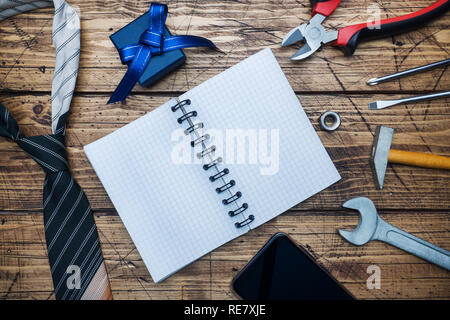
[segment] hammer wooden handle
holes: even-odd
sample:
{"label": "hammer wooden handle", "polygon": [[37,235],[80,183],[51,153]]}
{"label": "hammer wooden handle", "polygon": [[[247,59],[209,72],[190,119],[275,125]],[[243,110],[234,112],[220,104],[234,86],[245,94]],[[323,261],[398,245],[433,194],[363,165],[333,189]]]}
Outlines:
{"label": "hammer wooden handle", "polygon": [[412,152],[399,150],[395,150],[391,149],[388,156],[388,162],[428,168],[432,168],[445,169],[450,170],[450,157],[447,157],[436,155],[424,153]]}

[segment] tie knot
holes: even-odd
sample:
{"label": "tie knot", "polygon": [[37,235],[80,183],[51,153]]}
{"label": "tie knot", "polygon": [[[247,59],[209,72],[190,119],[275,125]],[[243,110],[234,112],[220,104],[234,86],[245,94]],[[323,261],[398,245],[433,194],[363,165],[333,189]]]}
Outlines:
{"label": "tie knot", "polygon": [[145,45],[152,47],[152,55],[161,55],[163,52],[164,36],[162,32],[161,33],[147,30],[141,34],[139,42],[140,44]]}
{"label": "tie knot", "polygon": [[66,151],[64,136],[59,134],[53,134],[51,135],[47,135],[27,137],[21,137],[16,140],[19,146],[35,160],[42,168],[47,173],[53,173],[68,170],[67,152]]}

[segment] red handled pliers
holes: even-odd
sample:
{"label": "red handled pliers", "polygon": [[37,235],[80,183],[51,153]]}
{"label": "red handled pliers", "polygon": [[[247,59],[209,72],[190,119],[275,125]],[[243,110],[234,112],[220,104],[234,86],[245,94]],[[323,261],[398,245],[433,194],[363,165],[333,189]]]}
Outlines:
{"label": "red handled pliers", "polygon": [[312,18],[309,22],[301,25],[291,30],[285,37],[282,42],[282,46],[287,46],[300,41],[305,41],[304,46],[291,57],[291,60],[300,60],[308,57],[319,49],[322,45],[330,42],[344,51],[345,55],[352,55],[355,50],[358,43],[367,40],[384,37],[405,32],[417,27],[445,12],[450,8],[450,0],[439,0],[428,7],[413,13],[393,18],[348,26],[336,31],[327,31],[321,24],[337,7],[342,0],[310,0],[313,9]]}

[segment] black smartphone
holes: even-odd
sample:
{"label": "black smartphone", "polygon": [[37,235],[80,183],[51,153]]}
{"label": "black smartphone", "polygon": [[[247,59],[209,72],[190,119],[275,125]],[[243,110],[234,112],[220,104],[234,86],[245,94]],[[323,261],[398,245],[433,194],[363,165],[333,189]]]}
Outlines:
{"label": "black smartphone", "polygon": [[237,274],[233,280],[232,285],[233,290],[243,299],[250,300],[352,300],[355,298],[333,278],[331,274],[315,262],[314,258],[305,250],[298,246],[284,233],[277,233],[272,237],[241,271]]}

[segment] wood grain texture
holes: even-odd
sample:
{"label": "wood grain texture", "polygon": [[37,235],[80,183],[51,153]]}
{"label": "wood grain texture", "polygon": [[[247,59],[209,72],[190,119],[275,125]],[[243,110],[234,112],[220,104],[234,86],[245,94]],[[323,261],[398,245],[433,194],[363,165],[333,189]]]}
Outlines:
{"label": "wood grain texture", "polygon": [[[448,25],[449,13],[418,30],[406,34],[361,44],[352,57],[345,57],[340,50],[329,46],[306,61],[298,63],[287,59],[300,47],[280,48],[281,39],[293,27],[310,18],[310,6],[296,1],[275,1],[263,0],[241,1],[207,1],[193,1],[167,1],[170,9],[167,24],[174,33],[204,36],[214,41],[224,53],[201,49],[185,49],[188,56],[186,65],[149,89],[136,87],[134,91],[186,91],[265,47],[271,46],[295,91],[308,91],[407,90],[411,91],[444,90],[449,86],[449,79],[440,77],[443,69],[421,75],[422,82],[413,77],[371,88],[366,86],[365,81],[375,76],[447,58],[449,54],[450,32]],[[96,1],[76,0],[70,2],[79,9],[82,29],[81,68],[77,90],[81,92],[112,92],[127,69],[121,64],[116,50],[108,36],[145,12],[149,1]],[[37,12],[20,15],[0,24],[0,82],[4,88],[11,90],[49,91],[54,68],[54,52],[51,41],[51,9],[43,9]],[[429,5],[430,1],[421,0],[397,1],[355,1],[343,3],[326,22],[325,26],[336,29],[346,25],[367,21],[371,14],[367,7],[378,8],[381,18],[392,17],[416,11]],[[426,80],[429,86],[423,86]]]}
{"label": "wood grain texture", "polygon": [[[232,299],[237,298],[230,290],[231,279],[275,232],[286,232],[298,243],[305,248],[347,288],[354,294],[360,298],[449,298],[450,280],[448,272],[391,246],[376,241],[362,247],[355,247],[345,242],[336,232],[336,228],[353,228],[357,222],[357,215],[350,212],[332,212],[326,213],[313,211],[303,212],[291,210],[259,228],[217,249],[159,284],[153,282],[119,217],[112,211],[97,213],[96,220],[113,292],[115,298],[140,299]],[[0,278],[5,286],[2,290],[2,298],[53,298],[50,271],[47,263],[45,241],[41,214],[32,212],[3,214],[0,238]],[[448,225],[448,213],[444,211],[427,212],[410,210],[406,212],[398,211],[387,211],[381,214],[384,219],[397,226],[408,230],[413,234],[442,247],[450,247],[450,234],[442,229],[442,225]],[[382,281],[380,290],[370,290],[366,289],[367,273],[367,266],[377,264],[381,270]]]}
{"label": "wood grain texture", "polygon": [[[450,172],[444,170],[415,168],[399,165],[389,165],[386,175],[385,188],[381,191],[375,189],[373,175],[369,165],[369,157],[376,125],[381,124],[387,125],[396,129],[392,147],[409,151],[430,152],[450,157],[450,146],[448,142],[450,131],[448,104],[426,102],[392,108],[374,112],[368,109],[368,102],[388,97],[384,95],[338,95],[299,95],[299,99],[343,178],[340,182],[299,205],[299,209],[309,210],[319,208],[336,210],[347,199],[358,194],[372,198],[381,208],[402,209],[440,209],[444,203],[448,203],[450,188],[449,184]],[[126,105],[105,105],[106,95],[83,95],[75,96],[67,132],[67,143],[69,147],[70,166],[75,177],[85,191],[94,209],[113,209],[112,205],[82,150],[82,146],[94,141],[152,110],[168,100],[168,96],[158,96],[136,95],[129,98]],[[40,167],[15,144],[2,138],[0,142],[0,178],[6,181],[0,185],[0,199],[3,210],[42,210],[42,183],[44,175]],[[50,129],[50,114],[51,106],[47,96],[18,95],[10,97],[6,96],[0,98],[21,125],[25,135],[35,135],[48,133]],[[322,112],[327,109],[335,110],[341,115],[342,123],[340,129],[330,134],[319,129],[318,120]]]}
{"label": "wood grain texture", "polygon": [[[449,72],[444,68],[372,87],[366,86],[365,81],[370,78],[447,58],[450,48],[449,13],[417,30],[406,34],[361,44],[352,57],[344,57],[340,51],[329,46],[303,62],[292,62],[287,58],[300,47],[280,48],[281,39],[294,26],[309,19],[310,3],[290,0],[212,1],[167,1],[169,8],[168,26],[173,33],[205,36],[215,41],[224,53],[200,49],[187,49],[188,63],[149,89],[136,86],[126,104],[105,105],[107,100],[126,70],[120,63],[117,53],[108,36],[146,11],[149,1],[103,1],[69,0],[80,12],[82,27],[81,67],[67,131],[68,153],[73,175],[85,191],[94,211],[114,299],[237,299],[230,287],[231,279],[275,232],[286,232],[300,245],[304,247],[347,288],[358,298],[367,299],[389,298],[450,299],[450,273],[391,246],[376,241],[358,248],[344,241],[336,232],[338,228],[353,228],[357,223],[357,213],[340,208],[343,202],[354,196],[371,197],[385,221],[449,250],[450,171],[388,165],[384,190],[376,190],[368,160],[376,126],[381,124],[395,128],[393,147],[398,149],[433,153],[450,156],[450,99],[404,105],[378,111],[368,110],[368,102],[427,92],[447,90],[450,86]],[[221,247],[159,284],[153,282],[128,234],[82,150],[83,146],[123,126],[265,47],[271,47],[342,177],[341,181],[259,228]],[[42,195],[43,171],[12,141],[0,138],[0,299],[54,299],[42,220]],[[0,22],[0,100],[18,121],[25,136],[49,133],[51,118],[50,89],[54,66],[54,50],[50,40],[52,9],[42,9]],[[369,6],[378,6],[382,18],[408,13],[428,6],[430,1],[420,0],[364,1],[344,1],[324,25],[331,29],[367,20]],[[341,114],[342,126],[333,133],[319,131],[318,118],[327,109]],[[366,268],[373,263],[381,267],[381,290],[368,290]]]}

